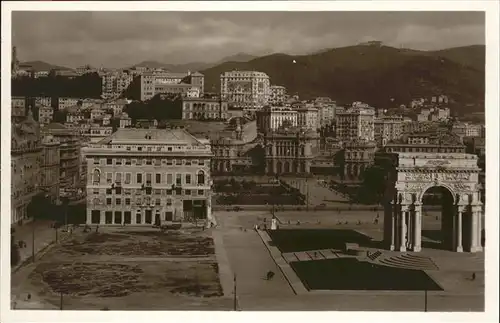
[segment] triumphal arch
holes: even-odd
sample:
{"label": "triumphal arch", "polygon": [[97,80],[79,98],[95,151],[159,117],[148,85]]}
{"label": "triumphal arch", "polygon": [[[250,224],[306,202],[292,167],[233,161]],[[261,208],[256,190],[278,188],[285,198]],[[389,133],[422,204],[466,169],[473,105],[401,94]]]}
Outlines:
{"label": "triumphal arch", "polygon": [[424,193],[432,188],[439,187],[443,193],[442,222],[442,230],[449,249],[458,252],[466,251],[473,252],[481,251],[481,223],[483,212],[478,179],[480,170],[477,164],[477,156],[471,154],[459,153],[399,152],[393,155],[393,168],[387,175],[386,198],[384,222],[384,239],[391,250],[420,252],[422,247],[422,206]]}

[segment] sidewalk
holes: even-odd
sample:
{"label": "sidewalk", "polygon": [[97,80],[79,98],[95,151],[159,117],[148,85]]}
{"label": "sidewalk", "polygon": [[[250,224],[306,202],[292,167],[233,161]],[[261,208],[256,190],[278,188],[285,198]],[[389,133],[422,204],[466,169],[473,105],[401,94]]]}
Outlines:
{"label": "sidewalk", "polygon": [[[25,262],[30,261],[33,253],[33,232],[34,230],[35,241],[34,245],[35,249],[35,256],[56,241],[56,230],[51,227],[53,221],[47,220],[40,220],[30,222],[21,226],[15,226],[14,243],[18,243],[18,241],[25,241],[26,247],[19,249],[20,255],[20,259],[19,264],[11,268],[13,272],[17,271]],[[63,227],[59,228],[57,233],[59,242],[70,234],[63,232]]]}

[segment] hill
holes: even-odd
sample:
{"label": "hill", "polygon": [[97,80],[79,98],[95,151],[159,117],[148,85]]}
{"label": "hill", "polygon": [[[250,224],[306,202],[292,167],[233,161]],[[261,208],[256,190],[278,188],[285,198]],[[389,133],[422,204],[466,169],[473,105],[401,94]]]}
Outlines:
{"label": "hill", "polygon": [[321,96],[330,96],[342,104],[360,100],[378,107],[389,107],[395,104],[406,103],[413,98],[444,93],[458,102],[482,102],[484,98],[484,71],[474,67],[481,63],[465,65],[456,61],[468,56],[459,50],[441,51],[437,53],[400,49],[384,46],[351,46],[323,51],[315,54],[295,56],[284,54],[275,54],[254,59],[248,62],[227,62],[201,71],[205,76],[205,89],[220,90],[220,74],[226,71],[236,70],[255,70],[265,72],[270,76],[272,84],[284,85],[290,94],[298,92],[303,100]]}
{"label": "hill", "polygon": [[216,65],[221,64],[225,62],[246,62],[256,58],[256,56],[243,53],[238,53],[238,54],[225,57],[217,62],[213,63],[194,62],[183,64],[167,64],[155,61],[144,61],[131,67],[137,67],[137,66],[153,68],[164,68],[172,72],[177,72],[198,71],[209,68]]}
{"label": "hill", "polygon": [[440,56],[448,59],[465,66],[470,66],[478,70],[483,71],[485,70],[485,45],[474,45],[470,46],[459,47],[447,49],[437,51],[427,52],[435,56]]}
{"label": "hill", "polygon": [[49,71],[53,69],[66,70],[71,70],[71,68],[60,66],[55,65],[41,61],[29,61],[27,62],[21,62],[20,65],[26,65],[31,66],[34,70],[35,71]]}

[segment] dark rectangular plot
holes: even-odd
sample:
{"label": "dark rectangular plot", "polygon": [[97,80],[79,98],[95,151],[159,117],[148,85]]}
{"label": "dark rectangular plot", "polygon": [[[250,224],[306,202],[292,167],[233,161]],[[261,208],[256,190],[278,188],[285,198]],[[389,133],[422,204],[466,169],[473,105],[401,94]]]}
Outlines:
{"label": "dark rectangular plot", "polygon": [[344,229],[281,229],[279,230],[269,230],[268,232],[275,246],[279,248],[282,253],[287,252],[294,252],[314,250],[325,249],[335,249],[340,250],[344,249],[346,243],[356,243],[361,246],[369,246],[373,240],[368,236],[364,235],[354,230]]}
{"label": "dark rectangular plot", "polygon": [[378,265],[367,262],[359,261],[354,258],[341,258],[337,259],[332,259],[302,262],[289,263],[299,277],[306,288],[310,290],[396,290],[415,291],[419,290],[442,291],[443,289],[428,276],[424,271],[398,268]]}

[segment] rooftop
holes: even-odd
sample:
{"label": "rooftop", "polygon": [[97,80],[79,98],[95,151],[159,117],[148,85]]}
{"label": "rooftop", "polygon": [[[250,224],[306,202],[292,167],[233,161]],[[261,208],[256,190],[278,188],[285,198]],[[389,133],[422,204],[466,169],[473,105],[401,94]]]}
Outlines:
{"label": "rooftop", "polygon": [[148,143],[157,142],[184,145],[201,145],[203,143],[184,129],[148,129],[126,128],[120,128],[110,136],[102,140],[100,143],[104,144],[117,143]]}

